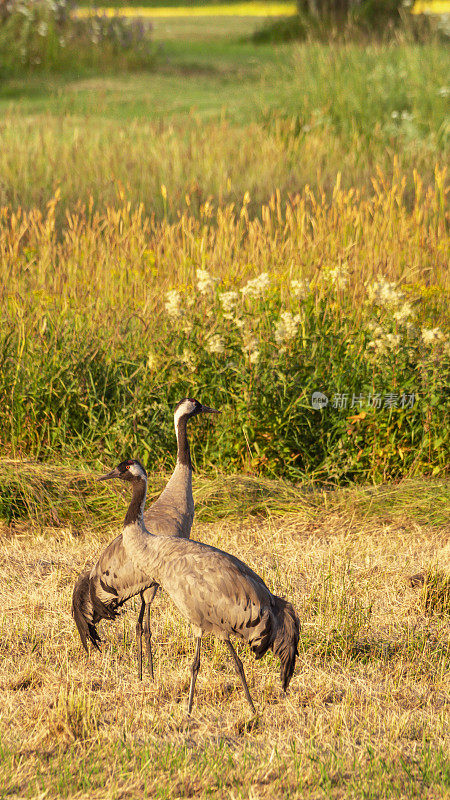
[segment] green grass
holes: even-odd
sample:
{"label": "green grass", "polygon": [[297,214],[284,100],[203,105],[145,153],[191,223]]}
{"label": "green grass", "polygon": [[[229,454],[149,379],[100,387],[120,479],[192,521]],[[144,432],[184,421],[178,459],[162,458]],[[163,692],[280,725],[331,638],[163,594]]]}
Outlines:
{"label": "green grass", "polygon": [[[16,79],[4,82],[0,90],[0,108],[9,113],[22,115],[37,114],[68,115],[87,117],[86,124],[92,117],[121,121],[138,120],[142,122],[153,120],[168,120],[194,112],[204,119],[220,117],[223,111],[236,123],[250,123],[251,109],[256,101],[263,109],[270,100],[265,98],[264,83],[269,83],[267,91],[273,91],[279,84],[287,86],[287,73],[292,67],[291,53],[285,48],[277,50],[267,46],[261,49],[254,46],[221,40],[216,42],[187,42],[183,40],[166,43],[160,52],[157,69],[149,74],[111,76],[105,79],[87,74],[80,80],[75,76],[34,77],[25,82]],[[244,96],[239,98],[239,88]],[[262,96],[256,100],[262,88]]]}
{"label": "green grass", "polygon": [[[305,124],[311,121],[311,113],[322,111],[329,118],[316,121],[316,125],[327,124],[338,134],[370,135],[378,126],[381,134],[393,111],[405,111],[414,114],[418,138],[436,134],[438,145],[445,145],[446,97],[438,91],[445,86],[450,60],[446,47],[438,45],[339,45],[257,45],[224,39],[217,41],[200,42],[183,40],[167,42],[162,49],[156,74],[120,77],[114,92],[114,80],[103,82],[99,76],[85,87],[74,78],[36,78],[22,82],[16,79],[3,82],[0,92],[3,111],[31,114],[45,112],[118,118],[166,118],[197,108],[200,115],[220,117],[223,113],[234,122],[242,124],[263,120],[262,113],[271,110],[305,118]],[[389,123],[384,144],[396,131],[395,126]],[[105,100],[110,94],[111,100],[105,106]]]}
{"label": "green grass", "polygon": [[[420,745],[414,758],[375,755],[368,745],[365,759],[335,751],[330,753],[312,744],[309,751],[302,758],[296,753],[295,739],[291,740],[292,753],[284,755],[257,752],[250,744],[236,752],[236,745],[220,738],[217,744],[211,742],[194,749],[188,745],[130,744],[119,742],[106,753],[103,747],[94,744],[80,762],[80,747],[70,746],[66,752],[36,757],[34,761],[35,777],[30,780],[31,797],[38,797],[41,791],[49,792],[49,797],[71,797],[75,796],[101,798],[133,798],[150,796],[163,800],[176,797],[191,797],[193,793],[200,798],[244,798],[258,790],[265,793],[256,796],[265,797],[267,788],[281,800],[339,797],[337,787],[351,798],[365,800],[369,797],[444,798],[450,785],[450,771],[446,753],[443,749]],[[23,784],[20,780],[9,784],[7,797],[16,790],[20,791]],[[14,765],[14,754],[6,750],[2,753],[6,765]],[[105,775],[113,788],[104,792]],[[270,780],[264,779],[264,770],[270,774]]]}

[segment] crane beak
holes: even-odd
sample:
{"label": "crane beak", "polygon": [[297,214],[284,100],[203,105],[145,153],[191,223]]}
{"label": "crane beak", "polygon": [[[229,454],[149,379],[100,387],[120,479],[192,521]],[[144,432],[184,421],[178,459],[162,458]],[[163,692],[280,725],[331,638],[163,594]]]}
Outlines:
{"label": "crane beak", "polygon": [[110,472],[96,479],[97,481],[98,482],[115,478],[121,476],[117,467]]}
{"label": "crane beak", "polygon": [[204,413],[209,413],[218,414],[222,413],[220,411],[210,407],[203,405],[202,404],[201,412]]}

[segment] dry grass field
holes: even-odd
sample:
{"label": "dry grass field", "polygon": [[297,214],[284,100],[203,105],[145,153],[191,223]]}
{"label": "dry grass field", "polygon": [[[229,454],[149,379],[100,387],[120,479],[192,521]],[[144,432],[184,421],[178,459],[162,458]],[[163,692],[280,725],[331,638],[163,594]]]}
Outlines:
{"label": "dry grass field", "polygon": [[[445,798],[450,790],[449,588],[443,584],[450,570],[449,484],[437,481],[406,483],[374,490],[345,490],[318,497],[299,494],[282,516],[266,509],[266,516],[233,515],[210,522],[201,521],[205,483],[197,493],[198,513],[193,536],[239,555],[262,575],[271,589],[292,599],[302,623],[298,665],[287,697],[281,694],[276,663],[270,655],[256,663],[247,650],[239,648],[258,714],[252,719],[223,645],[206,638],[192,719],[187,718],[186,705],[193,646],[187,626],[164,596],[158,595],[152,611],[155,681],[137,679],[134,638],[137,604],[130,603],[116,624],[102,623],[103,650],[84,656],[70,612],[71,591],[78,572],[93,561],[118,527],[72,532],[62,529],[4,528],[0,540],[0,611],[2,664],[0,718],[0,798],[8,798],[214,798]],[[418,577],[413,587],[407,578],[430,571],[428,596]]]}

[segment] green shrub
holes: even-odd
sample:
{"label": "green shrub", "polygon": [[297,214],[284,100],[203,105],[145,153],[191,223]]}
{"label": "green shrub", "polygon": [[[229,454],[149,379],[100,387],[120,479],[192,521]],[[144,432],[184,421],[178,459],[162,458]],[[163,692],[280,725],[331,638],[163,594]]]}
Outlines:
{"label": "green shrub", "polygon": [[445,32],[445,25],[438,16],[433,23],[427,15],[413,15],[409,13],[409,7],[401,0],[364,0],[354,3],[324,3],[321,10],[314,10],[318,4],[312,4],[307,1],[298,3],[298,13],[293,17],[277,19],[267,19],[260,28],[253,33],[251,39],[256,43],[302,41],[308,40],[312,41],[329,42],[341,39],[358,41],[364,38],[380,38],[388,40],[397,37],[400,28],[406,39],[428,41],[437,33]]}
{"label": "green shrub", "polygon": [[251,37],[252,41],[258,44],[296,41],[303,41],[313,36],[316,32],[313,20],[307,20],[299,14],[292,17],[285,17],[273,20],[269,18],[263,23],[262,27],[256,30]]}

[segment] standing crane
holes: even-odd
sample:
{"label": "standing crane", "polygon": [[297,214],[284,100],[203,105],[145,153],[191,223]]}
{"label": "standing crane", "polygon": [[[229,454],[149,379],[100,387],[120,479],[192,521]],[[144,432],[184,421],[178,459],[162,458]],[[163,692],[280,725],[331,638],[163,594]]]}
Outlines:
{"label": "standing crane", "polygon": [[[79,577],[73,591],[72,612],[83,646],[87,650],[87,640],[98,650],[101,641],[95,625],[102,619],[114,620],[120,607],[133,596],[141,595],[141,606],[136,626],[138,665],[138,675],[142,681],[142,632],[145,639],[151,677],[154,678],[151,642],[150,607],[159,587],[154,576],[137,567],[128,556],[123,543],[123,534],[119,534],[106,548],[94,566]],[[192,489],[192,466],[187,431],[187,421],[200,413],[220,413],[194,399],[182,399],[174,409],[174,422],[177,441],[177,462],[173,473],[161,495],[145,512],[145,524],[154,535],[189,538],[194,516],[194,505]]]}
{"label": "standing crane", "polygon": [[122,462],[100,480],[117,478],[132,483],[132,498],[125,518],[122,536],[123,547],[135,569],[149,575],[166,591],[180,612],[190,623],[196,642],[195,656],[191,668],[191,679],[188,704],[188,715],[192,709],[196,681],[200,666],[201,639],[204,633],[212,633],[225,642],[243,686],[246,699],[253,713],[256,713],[246,680],[243,665],[230,640],[232,633],[247,641],[258,660],[270,649],[281,659],[281,685],[286,692],[294,670],[299,636],[299,622],[295,610],[289,602],[272,594],[259,576],[238,558],[214,547],[194,541],[171,536],[157,537],[145,527],[144,511],[147,488],[147,473],[139,461],[132,459]]}

